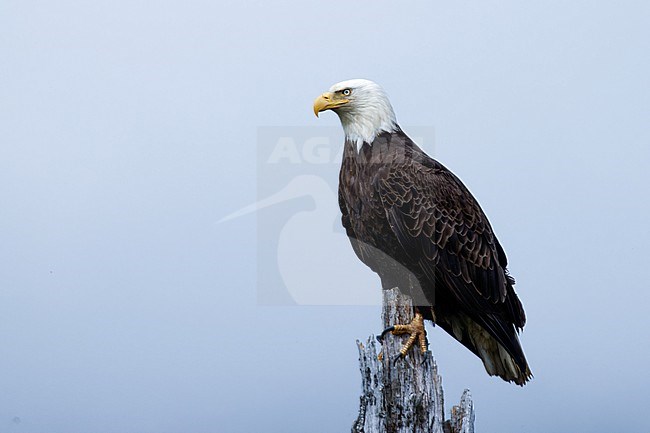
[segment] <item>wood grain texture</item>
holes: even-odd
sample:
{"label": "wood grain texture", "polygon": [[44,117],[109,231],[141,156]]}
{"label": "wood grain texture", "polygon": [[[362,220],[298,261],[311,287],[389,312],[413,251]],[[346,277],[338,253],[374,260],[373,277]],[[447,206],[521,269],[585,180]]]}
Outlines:
{"label": "wood grain texture", "polygon": [[[474,414],[471,396],[467,390],[464,394],[459,406],[455,406],[450,420],[445,423],[442,379],[438,373],[436,363],[430,351],[423,354],[416,348],[410,351],[405,359],[394,362],[407,336],[388,335],[380,345],[374,336],[370,336],[365,343],[357,341],[362,382],[362,391],[358,416],[352,427],[352,433],[473,433]],[[413,306],[410,298],[395,288],[383,291],[383,305],[382,318],[384,327],[399,323],[409,323],[413,317]],[[377,358],[382,350],[382,360]]]}

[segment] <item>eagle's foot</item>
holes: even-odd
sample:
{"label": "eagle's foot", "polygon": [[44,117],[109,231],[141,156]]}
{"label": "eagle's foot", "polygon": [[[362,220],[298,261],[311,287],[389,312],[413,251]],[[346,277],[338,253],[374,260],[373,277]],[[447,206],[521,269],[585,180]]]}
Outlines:
{"label": "eagle's foot", "polygon": [[418,312],[416,312],[415,316],[409,324],[398,324],[385,329],[377,339],[381,342],[386,334],[390,332],[394,335],[409,334],[409,338],[400,350],[400,355],[395,361],[406,356],[407,353],[415,343],[417,339],[421,352],[424,353],[427,351],[428,344],[426,336],[426,331],[424,325],[424,320],[422,315]]}

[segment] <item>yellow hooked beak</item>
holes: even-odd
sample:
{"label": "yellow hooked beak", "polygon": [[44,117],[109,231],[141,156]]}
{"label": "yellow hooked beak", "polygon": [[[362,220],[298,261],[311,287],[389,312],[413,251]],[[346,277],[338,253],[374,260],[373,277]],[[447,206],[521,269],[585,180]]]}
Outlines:
{"label": "yellow hooked beak", "polygon": [[315,99],[313,106],[314,114],[318,117],[320,112],[327,110],[334,109],[346,104],[349,103],[349,100],[336,93],[330,92],[326,92],[321,95]]}

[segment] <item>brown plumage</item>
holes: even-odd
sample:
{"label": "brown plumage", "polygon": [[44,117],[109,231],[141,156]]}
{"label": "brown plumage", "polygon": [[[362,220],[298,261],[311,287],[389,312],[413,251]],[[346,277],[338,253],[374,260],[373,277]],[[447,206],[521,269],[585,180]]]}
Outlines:
{"label": "brown plumage", "polygon": [[[433,321],[483,360],[488,373],[522,385],[532,376],[516,334],[525,325],[525,313],[513,289],[514,279],[508,275],[506,256],[478,202],[457,177],[441,164],[427,155],[401,131],[392,132],[383,132],[370,143],[364,143],[358,153],[354,143],[346,141],[340,174],[339,199],[343,225],[359,258],[380,275],[384,288],[400,287],[404,291],[408,286],[420,312],[428,319]],[[414,276],[420,286],[409,283],[409,276]]]}

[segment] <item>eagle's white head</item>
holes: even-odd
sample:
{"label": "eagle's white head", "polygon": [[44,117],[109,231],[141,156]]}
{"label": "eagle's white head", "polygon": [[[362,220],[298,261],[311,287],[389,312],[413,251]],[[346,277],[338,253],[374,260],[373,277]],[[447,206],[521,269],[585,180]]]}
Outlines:
{"label": "eagle's white head", "polygon": [[320,112],[327,110],[332,110],[337,113],[340,119],[345,133],[346,139],[356,144],[358,151],[362,146],[364,142],[370,144],[382,132],[392,132],[398,129],[395,114],[386,94],[380,86],[372,81],[364,79],[354,79],[335,84],[326,92],[319,96],[314,102],[313,108],[316,115]]}

